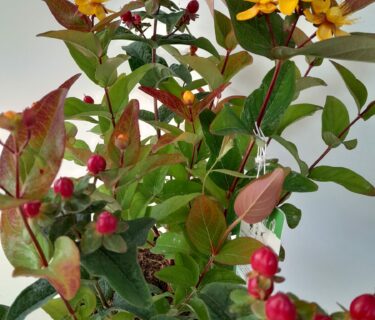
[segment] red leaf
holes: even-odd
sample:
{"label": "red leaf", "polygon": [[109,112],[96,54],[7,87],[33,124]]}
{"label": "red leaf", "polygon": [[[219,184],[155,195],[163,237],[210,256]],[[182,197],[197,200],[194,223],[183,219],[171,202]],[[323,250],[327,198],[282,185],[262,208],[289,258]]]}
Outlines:
{"label": "red leaf", "polygon": [[278,168],[273,172],[253,181],[242,189],[236,199],[234,204],[234,208],[236,215],[248,223],[253,224],[261,221],[271,214],[274,208],[275,208],[279,201],[286,173],[284,169]]}
{"label": "red leaf", "polygon": [[182,101],[182,100],[172,94],[168,92],[156,89],[151,87],[147,87],[141,86],[139,89],[144,92],[157,99],[172,111],[184,118],[188,120],[190,117],[189,113],[186,107]]}
{"label": "red leaf", "polygon": [[203,109],[209,106],[213,100],[221,94],[230,83],[220,85],[218,88],[215,89],[204,98],[200,101],[195,104],[194,104],[192,112],[193,112],[193,118],[195,119]]}
{"label": "red leaf", "polygon": [[[68,80],[61,86],[47,95],[39,101],[33,104],[32,111],[35,117],[35,123],[30,129],[30,140],[20,159],[21,167],[23,170],[21,176],[21,196],[26,198],[37,199],[47,193],[60,167],[64,155],[65,143],[64,110],[64,103],[68,90],[80,75],[76,75]],[[6,148],[4,148],[0,158],[0,179],[2,186],[15,196],[16,186],[16,168],[13,154]],[[26,126],[21,124],[15,133],[18,147],[22,147],[27,140],[28,135]],[[14,139],[10,135],[6,142],[7,146],[14,150],[15,146]]]}
{"label": "red leaf", "polygon": [[70,30],[84,31],[89,32],[91,29],[91,22],[88,16],[82,14],[78,11],[78,7],[72,3],[67,0],[44,0],[57,21],[66,28]]}
{"label": "red leaf", "polygon": [[124,151],[124,165],[127,166],[131,165],[137,162],[139,155],[141,146],[140,139],[140,134],[138,118],[139,118],[139,102],[136,100],[131,100],[128,104],[117,123],[115,128],[111,136],[110,141],[108,145],[108,150],[110,158],[111,158],[117,167],[120,163],[120,150],[116,147],[115,142],[117,135],[123,134],[129,137],[129,141],[127,146]]}

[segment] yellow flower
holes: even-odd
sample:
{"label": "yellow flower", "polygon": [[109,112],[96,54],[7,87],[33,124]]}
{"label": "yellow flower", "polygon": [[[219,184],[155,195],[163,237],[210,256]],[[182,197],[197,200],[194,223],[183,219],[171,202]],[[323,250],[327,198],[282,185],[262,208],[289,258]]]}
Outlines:
{"label": "yellow flower", "polygon": [[78,9],[81,13],[89,16],[94,15],[100,20],[104,19],[106,16],[106,10],[103,4],[101,4],[109,0],[75,0],[75,2],[78,7]]}
{"label": "yellow flower", "polygon": [[334,6],[331,7],[331,0],[312,0],[311,12],[309,9],[304,10],[304,14],[307,20],[308,21],[318,26],[317,32],[316,33],[319,40],[323,40],[328,39],[334,36],[340,36],[349,35],[340,28],[345,25],[349,25],[353,22],[347,16],[344,11],[343,7],[337,6],[335,2],[333,2]]}
{"label": "yellow flower", "polygon": [[[259,14],[257,13],[262,13],[269,14],[273,12],[277,9],[276,2],[272,0],[244,0],[249,2],[256,3],[249,9],[244,11],[237,14],[236,18],[240,21],[248,20],[253,18]],[[289,0],[284,0],[287,1]]]}
{"label": "yellow flower", "polygon": [[279,0],[279,8],[281,12],[282,13],[286,15],[292,15],[297,7],[299,1],[297,0]]}

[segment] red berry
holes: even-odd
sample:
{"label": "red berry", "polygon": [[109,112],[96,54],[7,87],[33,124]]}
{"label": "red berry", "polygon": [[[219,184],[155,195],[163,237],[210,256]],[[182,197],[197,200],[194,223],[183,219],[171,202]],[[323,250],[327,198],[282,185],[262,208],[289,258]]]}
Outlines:
{"label": "red berry", "polygon": [[117,228],[118,221],[117,217],[111,214],[110,212],[104,211],[99,216],[96,223],[96,229],[98,233],[103,234],[111,234],[115,232]]}
{"label": "red berry", "polygon": [[56,194],[60,193],[63,198],[69,198],[73,195],[74,189],[74,184],[72,180],[70,178],[62,177],[55,182],[54,187],[54,191]]}
{"label": "red berry", "polygon": [[187,11],[191,14],[196,14],[198,12],[199,8],[199,2],[196,0],[191,0],[188,4],[186,8]]}
{"label": "red berry", "polygon": [[122,16],[121,14],[121,19],[124,23],[128,23],[132,22],[132,15],[131,11],[129,11],[125,12]]}
{"label": "red berry", "polygon": [[134,25],[139,25],[141,24],[141,20],[142,20],[140,15],[136,14],[134,14],[132,21]]}
{"label": "red berry", "polygon": [[331,320],[331,317],[327,316],[328,315],[317,314],[316,316],[315,314],[314,320]]}
{"label": "red berry", "polygon": [[248,293],[255,298],[258,299],[266,300],[271,294],[273,290],[273,283],[271,283],[271,287],[266,290],[263,289],[259,287],[259,278],[257,277],[253,277],[255,278],[250,278],[248,282]]}
{"label": "red berry", "polygon": [[352,320],[375,320],[375,295],[368,294],[364,294],[360,296],[359,296],[353,300],[350,306],[350,315]]}
{"label": "red berry", "polygon": [[41,205],[41,202],[39,201],[35,201],[26,203],[22,206],[23,210],[24,215],[29,218],[33,218],[35,217],[39,214]]}
{"label": "red berry", "polygon": [[252,254],[250,262],[254,270],[258,271],[261,275],[268,277],[272,277],[273,276],[277,273],[278,267],[278,258],[277,256],[271,248],[267,247],[263,247],[258,249]]}
{"label": "red berry", "polygon": [[92,155],[89,159],[87,163],[87,167],[89,172],[96,175],[97,174],[100,172],[105,170],[106,166],[106,161],[102,156],[98,155]]}
{"label": "red berry", "polygon": [[94,99],[90,96],[85,95],[83,101],[86,103],[90,104],[94,104],[95,100],[94,102]]}
{"label": "red berry", "polygon": [[277,294],[269,298],[266,302],[266,307],[265,305],[267,320],[296,320],[297,316],[296,307],[286,294],[281,293],[277,293]]}

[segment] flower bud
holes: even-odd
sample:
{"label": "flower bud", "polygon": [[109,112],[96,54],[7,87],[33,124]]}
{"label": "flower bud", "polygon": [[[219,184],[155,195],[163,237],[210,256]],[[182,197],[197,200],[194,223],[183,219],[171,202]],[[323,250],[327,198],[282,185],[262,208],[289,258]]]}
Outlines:
{"label": "flower bud", "polygon": [[192,105],[194,103],[195,99],[195,95],[190,91],[185,91],[182,96],[182,100],[185,105]]}
{"label": "flower bud", "polygon": [[115,146],[120,150],[125,150],[129,143],[129,138],[128,134],[124,133],[126,134],[118,134],[115,139]]}

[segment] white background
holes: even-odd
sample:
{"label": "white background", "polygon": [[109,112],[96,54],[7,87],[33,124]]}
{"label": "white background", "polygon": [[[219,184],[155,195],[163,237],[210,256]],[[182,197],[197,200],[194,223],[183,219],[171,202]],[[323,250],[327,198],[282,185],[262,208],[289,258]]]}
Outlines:
{"label": "white background", "polygon": [[[374,292],[375,284],[375,256],[374,252],[375,234],[374,230],[375,222],[374,198],[353,194],[334,184],[321,184],[318,193],[293,195],[291,201],[304,211],[300,226],[295,230],[284,229],[283,244],[286,249],[286,262],[282,263],[282,274],[288,281],[275,289],[291,291],[308,300],[318,301],[324,307],[331,311],[338,309],[336,301],[347,307],[351,300],[357,295],[364,292]],[[55,88],[68,78],[79,71],[62,43],[56,40],[34,37],[39,33],[60,28],[55,21],[42,1],[2,1],[2,18],[0,22],[0,111],[13,110],[21,110]],[[322,163],[332,165],[348,167],[363,175],[371,182],[375,184],[375,146],[374,141],[375,119],[366,122],[360,121],[350,132],[348,138],[359,138],[359,146],[353,151],[348,151],[341,147],[330,153]],[[327,95],[334,95],[342,100],[348,107],[352,118],[355,116],[356,108],[342,81],[330,63],[326,61],[323,66],[313,71],[310,75],[324,78],[329,87],[306,90],[297,101],[323,105]],[[320,114],[299,123],[286,131],[286,138],[296,143],[300,150],[301,157],[310,164],[321,154],[325,147],[320,138]],[[256,56],[253,64],[235,78],[231,87],[225,94],[240,94],[247,95],[254,89],[258,87],[264,75],[273,65],[266,60]],[[12,268],[0,252],[0,304],[10,305],[19,292],[33,280],[25,278],[11,279]],[[369,90],[369,101],[375,100],[375,65],[349,62],[342,62],[348,67],[366,84]],[[193,34],[205,36],[214,42],[214,35],[212,19],[202,0],[200,13],[201,17],[192,26]],[[345,30],[372,32],[374,27],[375,5],[368,8],[359,15],[355,25]],[[88,94],[100,100],[103,92],[83,76],[72,88],[70,94],[79,97]],[[275,145],[271,146],[270,157],[278,156],[282,163],[295,167],[295,164],[289,155]],[[78,176],[83,173],[83,169],[75,167],[70,163],[64,163],[61,174]],[[150,99],[136,92],[134,96],[140,98],[142,108],[151,108]],[[27,319],[47,319],[46,315],[39,310]],[[81,134],[93,147],[95,143],[92,136],[84,132],[84,126]],[[123,2],[113,0],[108,6],[117,10]],[[307,69],[303,59],[298,59],[302,73]],[[114,52],[118,52],[123,43],[116,42]],[[222,3],[217,3],[217,7],[224,10]],[[4,140],[6,134],[0,131],[0,135]]]}

